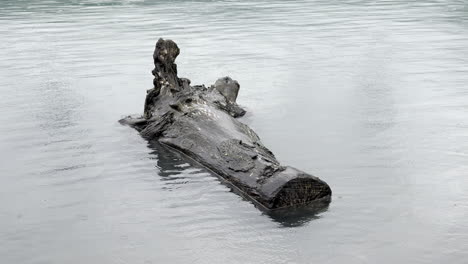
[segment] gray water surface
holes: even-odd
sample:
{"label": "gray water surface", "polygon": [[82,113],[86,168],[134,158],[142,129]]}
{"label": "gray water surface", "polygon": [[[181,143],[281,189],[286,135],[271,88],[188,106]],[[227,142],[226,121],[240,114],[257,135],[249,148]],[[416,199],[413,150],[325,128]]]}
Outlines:
{"label": "gray water surface", "polygon": [[[0,263],[32,263],[317,263],[468,263],[468,2],[455,0],[419,1],[237,1],[1,0],[0,5],[0,229]],[[267,215],[233,192],[210,173],[176,154],[149,144],[130,128],[121,126],[116,121],[124,115],[142,112],[146,89],[152,88],[152,51],[158,37],[171,38],[179,44],[182,52],[177,60],[180,76],[191,78],[193,84],[212,84],[218,77],[229,75],[242,84],[238,102],[249,111],[242,121],[254,128],[280,161],[316,175],[329,183],[333,190],[333,200],[327,210],[315,214]]]}

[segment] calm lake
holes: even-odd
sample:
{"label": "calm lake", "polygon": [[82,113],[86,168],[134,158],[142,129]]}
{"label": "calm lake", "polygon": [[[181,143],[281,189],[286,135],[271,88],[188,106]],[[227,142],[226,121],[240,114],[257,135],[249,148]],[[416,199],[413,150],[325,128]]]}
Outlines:
{"label": "calm lake", "polygon": [[[0,262],[6,264],[159,263],[290,263],[438,263],[465,264],[468,255],[468,2],[455,0],[413,1],[394,0],[380,1],[256,1],[46,0],[0,0]],[[276,215],[267,214],[233,192],[207,171],[177,154],[147,143],[136,131],[117,122],[124,115],[142,113],[146,90],[152,87],[152,53],[158,37],[174,39],[182,50],[177,61],[180,76],[190,78],[193,84],[211,85],[217,78],[228,75],[239,81],[241,88],[237,102],[249,111],[241,120],[253,128],[281,162],[313,174],[328,182],[333,191],[333,200],[327,209],[317,213],[291,211]]]}

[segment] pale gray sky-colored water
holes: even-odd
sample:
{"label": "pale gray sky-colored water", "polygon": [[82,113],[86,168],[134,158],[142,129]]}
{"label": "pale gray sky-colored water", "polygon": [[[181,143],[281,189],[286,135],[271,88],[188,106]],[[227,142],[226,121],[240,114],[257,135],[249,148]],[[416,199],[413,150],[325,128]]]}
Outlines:
{"label": "pale gray sky-colored water", "polygon": [[[9,263],[398,263],[466,263],[468,256],[468,6],[466,1],[200,1],[49,0],[24,1],[2,0],[0,4],[0,178],[0,263]],[[281,162],[317,175],[330,184],[334,193],[329,209],[316,215],[275,217],[264,213],[231,191],[205,170],[175,154],[149,144],[133,130],[116,122],[123,115],[142,112],[146,88],[152,88],[152,51],[158,37],[171,38],[178,43],[181,53],[177,61],[180,75],[191,79],[194,84],[211,84],[219,77],[229,75],[242,84],[238,102],[249,111],[242,121],[254,128]]]}

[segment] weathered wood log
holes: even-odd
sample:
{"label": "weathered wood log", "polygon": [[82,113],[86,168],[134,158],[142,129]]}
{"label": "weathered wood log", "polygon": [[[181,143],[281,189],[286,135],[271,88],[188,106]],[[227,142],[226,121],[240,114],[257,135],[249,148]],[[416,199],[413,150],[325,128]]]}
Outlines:
{"label": "weathered wood log", "polygon": [[331,189],[325,182],[316,177],[294,168],[280,165],[271,151],[262,144],[258,135],[249,127],[235,118],[245,115],[245,111],[236,102],[240,85],[229,77],[220,78],[212,87],[206,87],[202,85],[190,86],[190,80],[177,77],[177,66],[174,62],[179,53],[179,49],[174,41],[159,39],[156,44],[155,50],[153,55],[155,67],[152,72],[154,76],[154,88],[147,91],[143,117],[138,118],[132,117],[123,118],[120,122],[131,126],[140,131],[141,135],[149,140],[157,140],[161,143],[185,154],[217,174],[230,183],[250,198],[269,209],[273,209],[309,203],[321,199],[329,199],[331,195]]}

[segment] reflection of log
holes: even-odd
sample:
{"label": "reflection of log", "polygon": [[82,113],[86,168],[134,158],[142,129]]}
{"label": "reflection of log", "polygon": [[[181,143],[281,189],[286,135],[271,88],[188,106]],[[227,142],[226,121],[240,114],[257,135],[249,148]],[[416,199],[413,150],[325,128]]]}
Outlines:
{"label": "reflection of log", "polygon": [[143,136],[150,140],[154,139],[183,153],[205,166],[225,179],[251,198],[270,209],[285,207],[301,204],[305,204],[318,199],[331,197],[331,189],[326,183],[316,177],[291,167],[281,166],[271,151],[264,146],[255,132],[246,125],[240,122],[235,118],[245,114],[244,110],[235,103],[240,84],[228,77],[219,79],[214,86],[209,87],[201,86],[190,86],[190,80],[177,77],[177,66],[174,62],[179,53],[179,49],[173,41],[158,39],[153,57],[155,68],[152,72],[154,76],[154,88],[148,91],[145,103],[144,116],[139,118],[127,117],[120,122],[137,128]]}

